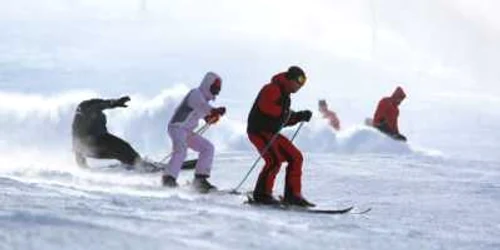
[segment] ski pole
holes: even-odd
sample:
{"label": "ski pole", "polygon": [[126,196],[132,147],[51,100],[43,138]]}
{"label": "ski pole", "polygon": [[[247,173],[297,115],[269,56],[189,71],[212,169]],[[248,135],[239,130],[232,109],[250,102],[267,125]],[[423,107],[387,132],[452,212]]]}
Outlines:
{"label": "ski pole", "polygon": [[305,122],[301,122],[299,125],[299,126],[296,130],[291,139],[292,143],[293,141],[298,134]]}
{"label": "ski pole", "polygon": [[[238,190],[248,177],[262,157],[269,149],[272,145],[274,141],[279,136],[280,132],[280,129],[278,132],[274,134],[270,141],[262,151],[254,162],[250,169],[239,184],[229,193],[235,194],[239,194]],[[301,122],[299,126],[296,130],[294,134],[291,139],[292,142],[302,127],[304,123],[305,122]]]}
{"label": "ski pole", "polygon": [[[207,123],[205,124],[197,130],[196,129],[195,134],[201,135],[209,128],[210,124],[211,123]],[[171,157],[175,151],[172,151],[163,158],[160,162],[160,163],[164,163],[167,159]],[[193,135],[191,135],[187,137],[189,138]]]}

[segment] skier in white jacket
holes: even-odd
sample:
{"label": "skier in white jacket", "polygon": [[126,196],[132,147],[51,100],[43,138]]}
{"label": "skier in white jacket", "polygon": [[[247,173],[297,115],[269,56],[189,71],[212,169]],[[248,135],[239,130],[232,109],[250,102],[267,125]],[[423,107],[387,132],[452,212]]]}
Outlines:
{"label": "skier in white jacket", "polygon": [[194,187],[201,192],[206,192],[216,188],[207,180],[210,176],[214,152],[214,147],[212,143],[200,135],[193,132],[194,128],[198,125],[199,120],[203,118],[207,123],[212,124],[217,122],[221,116],[225,114],[225,107],[214,108],[208,102],[214,100],[221,90],[222,80],[216,73],[208,72],[204,77],[199,87],[191,90],[185,97],[181,103],[177,108],[168,125],[168,131],[173,143],[173,153],[162,177],[162,182],[163,186],[172,187],[178,186],[176,180],[186,157],[188,147],[200,153],[195,169]]}

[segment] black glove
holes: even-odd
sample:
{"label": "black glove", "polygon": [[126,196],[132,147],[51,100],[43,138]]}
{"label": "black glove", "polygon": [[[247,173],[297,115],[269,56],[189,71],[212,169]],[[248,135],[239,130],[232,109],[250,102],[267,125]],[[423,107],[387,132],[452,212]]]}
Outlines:
{"label": "black glove", "polygon": [[304,121],[309,122],[312,116],[312,112],[308,110],[302,110],[304,111],[300,111],[296,113],[296,117],[297,117],[299,121]]}
{"label": "black glove", "polygon": [[127,107],[126,102],[130,101],[131,100],[129,96],[124,96],[115,101],[114,105],[112,106],[117,107]]}

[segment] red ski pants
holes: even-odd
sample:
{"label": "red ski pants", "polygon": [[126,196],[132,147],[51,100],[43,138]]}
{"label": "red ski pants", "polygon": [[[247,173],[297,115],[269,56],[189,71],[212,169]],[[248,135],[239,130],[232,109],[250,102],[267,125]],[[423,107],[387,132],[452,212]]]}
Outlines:
{"label": "red ski pants", "polygon": [[277,175],[283,162],[289,163],[286,169],[285,195],[290,194],[301,198],[301,181],[303,157],[301,153],[293,144],[289,139],[279,134],[265,153],[264,151],[274,134],[266,132],[259,133],[248,133],[248,137],[252,143],[257,149],[265,161],[265,164],[260,173],[255,188],[254,193],[258,193],[272,195],[273,186]]}

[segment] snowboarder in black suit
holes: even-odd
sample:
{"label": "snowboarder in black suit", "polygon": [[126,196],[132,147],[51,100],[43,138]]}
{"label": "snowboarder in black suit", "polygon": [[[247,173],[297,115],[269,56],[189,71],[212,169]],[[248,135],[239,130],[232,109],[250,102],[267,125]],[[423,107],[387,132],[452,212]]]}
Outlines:
{"label": "snowboarder in black suit", "polygon": [[106,126],[107,119],[102,110],[120,107],[127,107],[126,102],[130,101],[130,97],[125,96],[118,99],[91,99],[81,102],[77,107],[72,126],[73,149],[77,164],[81,167],[88,167],[85,157],[101,159],[118,159],[121,163],[133,166],[143,161],[140,156],[128,143],[122,139],[109,133]]}

